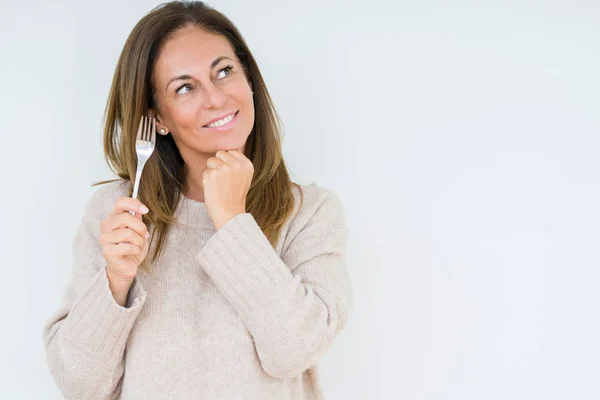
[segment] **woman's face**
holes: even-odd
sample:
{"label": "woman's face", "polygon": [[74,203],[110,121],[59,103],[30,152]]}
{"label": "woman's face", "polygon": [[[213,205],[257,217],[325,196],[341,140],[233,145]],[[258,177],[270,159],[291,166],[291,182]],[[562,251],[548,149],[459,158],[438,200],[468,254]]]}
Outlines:
{"label": "woman's face", "polygon": [[[254,125],[254,105],[252,91],[241,64],[235,55],[232,47],[225,37],[194,28],[184,28],[173,35],[163,46],[159,53],[153,73],[158,109],[154,113],[158,115],[157,130],[165,128],[173,137],[184,160],[195,159],[201,152],[206,156],[221,150],[243,149],[246,141]],[[210,125],[215,119],[225,119]]]}

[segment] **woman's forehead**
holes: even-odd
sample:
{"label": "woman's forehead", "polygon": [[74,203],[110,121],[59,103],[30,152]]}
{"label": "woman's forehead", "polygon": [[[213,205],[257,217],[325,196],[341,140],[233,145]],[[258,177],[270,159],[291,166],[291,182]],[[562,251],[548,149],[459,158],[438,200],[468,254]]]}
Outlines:
{"label": "woman's forehead", "polygon": [[217,56],[233,56],[233,50],[230,44],[225,37],[196,28],[187,28],[177,32],[170,38],[163,45],[159,55],[159,62],[163,62],[166,65],[173,65],[169,62],[198,61],[205,61],[207,67]]}
{"label": "woman's forehead", "polygon": [[177,32],[168,40],[164,43],[158,56],[155,71],[159,78],[169,79],[161,76],[164,74],[192,74],[195,72],[210,71],[211,63],[219,57],[224,56],[235,60],[234,52],[230,44],[225,37],[196,28],[186,28]]}

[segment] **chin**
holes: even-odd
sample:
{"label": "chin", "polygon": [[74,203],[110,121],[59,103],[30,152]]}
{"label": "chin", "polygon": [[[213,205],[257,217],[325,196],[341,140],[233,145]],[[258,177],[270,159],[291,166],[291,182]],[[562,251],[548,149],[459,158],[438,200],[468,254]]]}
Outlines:
{"label": "chin", "polygon": [[224,151],[232,150],[236,150],[240,149],[244,146],[246,142],[247,136],[242,137],[234,135],[224,135],[218,138],[213,141],[212,146],[210,146],[210,153],[214,153],[219,150],[226,150]]}

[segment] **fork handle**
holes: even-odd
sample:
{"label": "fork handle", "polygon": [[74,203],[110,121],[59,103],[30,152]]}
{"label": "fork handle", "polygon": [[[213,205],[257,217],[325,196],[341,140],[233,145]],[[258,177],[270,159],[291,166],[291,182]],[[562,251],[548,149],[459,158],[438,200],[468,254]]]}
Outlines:
{"label": "fork handle", "polygon": [[[132,198],[137,199],[142,171],[144,166],[144,162],[142,164],[138,166],[136,173]],[[136,214],[132,211],[128,211],[131,215],[135,215]]]}

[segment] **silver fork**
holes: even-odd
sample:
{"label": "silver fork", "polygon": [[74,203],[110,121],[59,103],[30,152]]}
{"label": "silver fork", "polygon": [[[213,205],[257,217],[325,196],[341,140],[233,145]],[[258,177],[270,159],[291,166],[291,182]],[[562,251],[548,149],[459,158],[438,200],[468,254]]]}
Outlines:
{"label": "silver fork", "polygon": [[[136,199],[138,194],[140,180],[143,169],[148,159],[154,150],[156,141],[155,118],[153,118],[142,116],[139,126],[136,139],[137,168],[132,198]],[[129,211],[130,214],[135,215],[134,211]]]}

